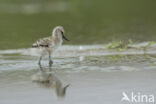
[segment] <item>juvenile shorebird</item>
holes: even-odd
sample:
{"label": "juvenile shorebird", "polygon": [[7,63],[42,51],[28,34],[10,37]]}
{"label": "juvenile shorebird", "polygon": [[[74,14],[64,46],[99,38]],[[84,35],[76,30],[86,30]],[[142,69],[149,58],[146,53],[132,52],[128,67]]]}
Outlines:
{"label": "juvenile shorebird", "polygon": [[56,49],[62,45],[63,39],[68,40],[66,41],[70,41],[65,37],[64,32],[64,28],[61,26],[57,26],[53,29],[52,34],[52,36],[44,38],[39,39],[39,40],[34,43],[33,42],[32,48],[36,48],[37,50],[38,52],[39,50],[40,55],[39,59],[38,64],[41,65],[42,56],[44,56],[48,54],[49,56],[49,65],[50,67],[53,63],[52,58],[51,60],[51,55]]}

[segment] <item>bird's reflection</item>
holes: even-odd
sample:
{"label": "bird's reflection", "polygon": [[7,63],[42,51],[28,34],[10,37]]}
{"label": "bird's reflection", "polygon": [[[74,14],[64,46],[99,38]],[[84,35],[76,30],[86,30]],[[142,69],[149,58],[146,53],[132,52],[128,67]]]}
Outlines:
{"label": "bird's reflection", "polygon": [[53,74],[50,67],[49,71],[45,71],[44,72],[43,67],[40,66],[40,71],[33,75],[32,77],[32,81],[38,85],[43,88],[49,88],[53,89],[56,93],[56,96],[59,97],[65,97],[67,88],[68,88],[69,84],[65,86],[64,86],[59,78],[55,75],[54,76],[54,72]]}

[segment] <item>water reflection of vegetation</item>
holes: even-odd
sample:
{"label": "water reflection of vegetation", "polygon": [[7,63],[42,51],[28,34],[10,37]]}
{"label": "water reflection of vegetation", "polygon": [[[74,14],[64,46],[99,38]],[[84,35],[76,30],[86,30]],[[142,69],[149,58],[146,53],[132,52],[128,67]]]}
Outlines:
{"label": "water reflection of vegetation", "polygon": [[151,59],[155,57],[152,56],[151,58],[151,55],[147,54],[144,54],[144,56],[148,63],[149,63],[153,66],[156,66],[155,61],[154,61]]}
{"label": "water reflection of vegetation", "polygon": [[[147,62],[153,66],[155,66],[156,64],[155,63],[156,57],[155,59],[153,55],[145,54],[143,55],[114,55],[106,56],[105,58],[109,60],[111,60],[109,61],[115,64],[123,64],[121,63],[125,64],[126,63],[127,65],[128,62],[132,63],[137,62],[135,63],[145,62],[146,61]],[[153,59],[155,60],[152,60]]]}
{"label": "water reflection of vegetation", "polygon": [[156,43],[156,41],[150,41],[148,44],[142,47],[144,51],[145,55],[147,50],[152,44]]}

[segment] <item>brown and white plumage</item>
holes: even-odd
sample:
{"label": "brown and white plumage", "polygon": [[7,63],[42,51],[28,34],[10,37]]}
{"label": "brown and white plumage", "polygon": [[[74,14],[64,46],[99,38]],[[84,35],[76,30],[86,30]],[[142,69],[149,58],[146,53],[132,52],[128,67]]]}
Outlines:
{"label": "brown and white plumage", "polygon": [[42,58],[42,56],[43,56],[48,54],[49,56],[49,65],[51,66],[53,62],[52,62],[51,58],[51,54],[59,47],[62,45],[63,39],[64,39],[68,41],[70,41],[65,37],[64,32],[64,28],[61,26],[57,26],[53,29],[52,34],[52,36],[44,38],[42,38],[38,40],[34,43],[32,44],[32,48],[36,48],[39,52],[40,50],[39,66]]}
{"label": "brown and white plumage", "polygon": [[52,38],[51,37],[47,37],[45,38],[39,39],[39,40],[32,44],[32,47],[36,48],[37,47],[49,47],[50,44],[49,43],[51,42]]}

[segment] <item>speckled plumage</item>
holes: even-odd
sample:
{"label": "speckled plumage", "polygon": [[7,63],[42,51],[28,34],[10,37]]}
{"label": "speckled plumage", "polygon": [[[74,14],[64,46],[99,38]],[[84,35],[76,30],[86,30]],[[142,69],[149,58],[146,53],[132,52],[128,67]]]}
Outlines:
{"label": "speckled plumage", "polygon": [[51,59],[51,55],[56,49],[62,45],[63,39],[64,38],[65,40],[69,40],[64,36],[64,30],[62,26],[58,26],[54,28],[52,32],[52,36],[48,37],[42,38],[38,40],[34,43],[32,44],[32,48],[36,48],[39,52],[40,50],[40,54],[39,65],[42,58],[42,56],[47,55],[48,53],[49,57],[49,64],[52,64],[53,63]]}

